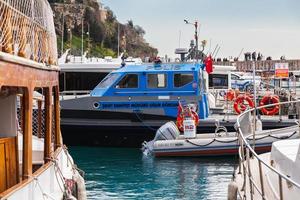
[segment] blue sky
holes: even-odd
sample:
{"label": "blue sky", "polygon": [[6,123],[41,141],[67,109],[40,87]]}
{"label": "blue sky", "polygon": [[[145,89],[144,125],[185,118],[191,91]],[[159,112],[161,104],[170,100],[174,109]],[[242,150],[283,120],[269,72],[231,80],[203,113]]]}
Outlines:
{"label": "blue sky", "polygon": [[273,60],[285,54],[286,58],[300,58],[300,0],[213,0],[121,0],[102,0],[101,2],[112,9],[121,23],[125,23],[131,18],[134,24],[139,25],[146,31],[145,39],[153,46],[158,48],[160,56],[168,55],[174,57],[174,49],[179,46],[179,35],[181,35],[180,46],[185,47],[189,46],[189,42],[193,37],[193,26],[184,24],[183,19],[187,19],[191,22],[198,20],[201,25],[200,32],[200,40],[208,40],[206,51],[213,49],[217,44],[221,46],[218,57],[238,56],[239,52],[244,48],[244,52],[249,51],[255,51],[260,52],[265,56],[272,56]]}

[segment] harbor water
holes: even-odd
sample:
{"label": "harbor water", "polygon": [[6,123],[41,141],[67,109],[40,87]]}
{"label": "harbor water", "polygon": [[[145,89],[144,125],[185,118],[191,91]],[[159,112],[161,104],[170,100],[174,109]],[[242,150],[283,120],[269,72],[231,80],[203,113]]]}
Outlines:
{"label": "harbor water", "polygon": [[227,187],[232,177],[233,171],[237,164],[237,157],[222,157],[200,158],[158,158],[144,157],[140,149],[126,148],[111,148],[89,147],[70,147],[69,150],[78,167],[85,171],[85,176],[88,199],[183,199],[227,199]]}

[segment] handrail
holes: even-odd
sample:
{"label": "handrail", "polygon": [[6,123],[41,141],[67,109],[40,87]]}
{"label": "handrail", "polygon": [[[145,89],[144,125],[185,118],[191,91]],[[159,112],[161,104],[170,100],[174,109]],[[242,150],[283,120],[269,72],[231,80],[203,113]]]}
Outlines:
{"label": "handrail", "polygon": [[32,60],[49,66],[53,65],[57,65],[57,43],[52,10],[47,0],[0,0],[0,53],[7,53],[16,56]]}
{"label": "handrail", "polygon": [[59,93],[60,95],[73,94],[88,94],[92,91],[90,90],[72,90],[68,91],[63,91]]}
{"label": "handrail", "polygon": [[283,200],[282,179],[283,179],[300,189],[300,184],[296,182],[267,163],[262,159],[261,159],[249,143],[247,139],[248,138],[254,134],[252,134],[245,136],[244,136],[240,125],[241,117],[245,116],[247,114],[260,109],[269,107],[285,105],[286,104],[293,104],[300,103],[300,99],[295,101],[281,102],[279,103],[266,105],[264,106],[258,106],[260,107],[250,109],[244,112],[237,117],[237,122],[236,124],[237,130],[239,137],[240,144],[239,151],[239,156],[240,162],[239,167],[239,171],[241,171],[241,165],[243,165],[244,175],[244,176],[248,176],[250,181],[250,185],[254,185],[258,192],[264,197],[264,187],[262,186],[261,191],[258,190],[258,187],[256,183],[251,180],[251,171],[249,168],[248,171],[245,165],[244,166],[244,161],[249,161],[249,156],[245,156],[245,148],[247,152],[248,153],[246,154],[251,153],[253,157],[255,157],[258,161],[258,166],[260,171],[259,173],[261,185],[262,185],[263,185],[262,180],[263,180],[261,169],[261,164],[262,164],[266,167],[273,172],[278,175],[279,179],[279,198]]}

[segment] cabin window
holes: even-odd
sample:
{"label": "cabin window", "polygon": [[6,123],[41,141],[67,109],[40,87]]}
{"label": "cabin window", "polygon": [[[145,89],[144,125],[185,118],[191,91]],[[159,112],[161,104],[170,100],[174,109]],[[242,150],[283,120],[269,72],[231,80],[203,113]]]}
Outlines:
{"label": "cabin window", "polygon": [[97,87],[100,88],[107,88],[109,87],[116,81],[119,76],[119,74],[115,73],[111,73],[109,74],[99,83]]}
{"label": "cabin window", "polygon": [[209,88],[222,89],[227,89],[228,87],[228,75],[222,74],[209,74]]}
{"label": "cabin window", "polygon": [[167,78],[166,74],[161,73],[159,74],[148,74],[147,76],[147,80],[148,88],[165,88],[167,84],[166,85],[167,79]]}
{"label": "cabin window", "polygon": [[116,88],[138,88],[138,74],[126,74],[119,82],[116,86]]}
{"label": "cabin window", "polygon": [[187,74],[174,74],[174,87],[182,87],[190,83],[194,80],[194,78],[193,74],[189,73],[185,73]]}

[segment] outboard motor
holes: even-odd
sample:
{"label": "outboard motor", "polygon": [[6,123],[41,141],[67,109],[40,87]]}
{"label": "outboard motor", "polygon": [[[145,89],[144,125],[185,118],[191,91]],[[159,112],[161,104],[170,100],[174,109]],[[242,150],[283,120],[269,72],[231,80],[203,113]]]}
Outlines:
{"label": "outboard motor", "polygon": [[179,135],[180,133],[176,125],[173,121],[169,121],[171,122],[168,122],[162,126],[157,130],[156,135],[154,139],[154,141],[163,140],[172,140],[176,139]]}
{"label": "outboard motor", "polygon": [[169,121],[171,122],[168,122],[159,128],[156,133],[155,138],[151,141],[148,142],[144,141],[142,145],[142,150],[144,155],[151,155],[153,150],[153,146],[155,141],[164,140],[174,140],[179,136],[180,132],[177,127],[175,123],[173,121]]}

